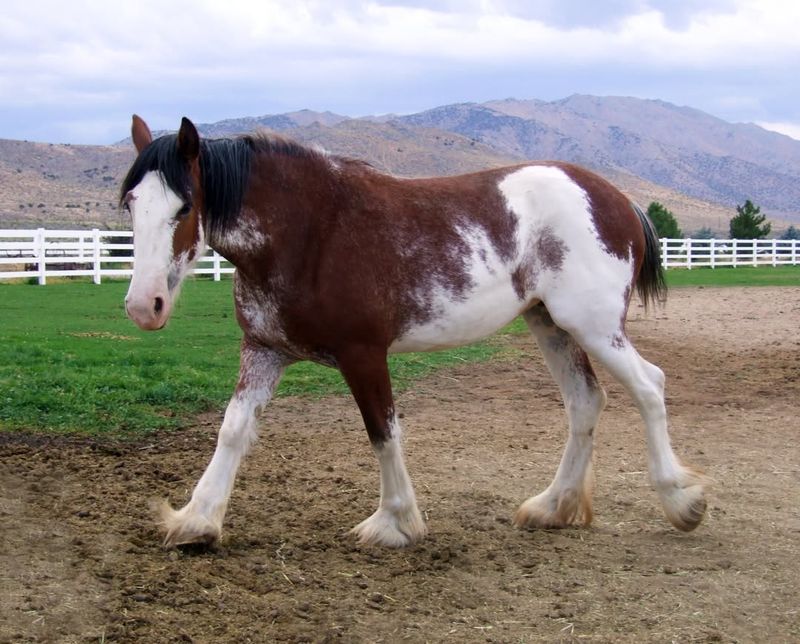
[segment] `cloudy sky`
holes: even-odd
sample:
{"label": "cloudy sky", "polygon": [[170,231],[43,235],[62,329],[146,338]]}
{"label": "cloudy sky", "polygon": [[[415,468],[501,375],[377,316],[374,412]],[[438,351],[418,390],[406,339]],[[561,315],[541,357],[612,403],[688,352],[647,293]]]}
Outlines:
{"label": "cloudy sky", "polygon": [[576,93],[654,98],[694,107],[733,122],[754,122],[800,138],[800,2],[791,0],[128,0],[12,0],[0,11],[0,138],[77,143],[111,143],[127,136],[131,112],[139,113],[155,128],[175,128],[183,114],[199,122],[283,112],[306,108],[355,116],[388,113],[410,113],[443,104],[511,97],[555,100]]}

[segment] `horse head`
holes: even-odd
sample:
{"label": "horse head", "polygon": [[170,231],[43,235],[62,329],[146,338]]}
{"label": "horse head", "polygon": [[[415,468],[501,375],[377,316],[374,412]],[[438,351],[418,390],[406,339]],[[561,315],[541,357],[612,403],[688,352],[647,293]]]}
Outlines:
{"label": "horse head", "polygon": [[123,182],[120,194],[120,204],[132,217],[134,240],[134,272],[125,301],[127,316],[143,330],[162,329],[168,321],[182,281],[205,249],[205,238],[202,218],[203,196],[199,158],[201,151],[199,134],[190,120],[183,118],[178,134],[153,139],[150,129],[140,117],[133,115],[132,136],[138,155]]}

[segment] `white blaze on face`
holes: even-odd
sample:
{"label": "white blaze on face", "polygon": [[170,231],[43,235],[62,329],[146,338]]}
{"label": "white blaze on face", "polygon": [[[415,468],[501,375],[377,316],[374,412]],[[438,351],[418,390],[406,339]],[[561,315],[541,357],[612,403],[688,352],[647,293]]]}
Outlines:
{"label": "white blaze on face", "polygon": [[141,328],[150,330],[162,328],[169,317],[177,285],[188,270],[190,264],[185,257],[174,259],[173,238],[177,225],[176,214],[183,205],[183,200],[168,187],[160,172],[150,171],[130,192],[126,198],[132,216],[134,237],[134,273],[126,299],[126,310],[130,318]]}

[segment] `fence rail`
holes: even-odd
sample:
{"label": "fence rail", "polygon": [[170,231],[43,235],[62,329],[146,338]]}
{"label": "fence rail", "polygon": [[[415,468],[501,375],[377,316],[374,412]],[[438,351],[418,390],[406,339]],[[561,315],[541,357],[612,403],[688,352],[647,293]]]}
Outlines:
{"label": "fence rail", "polygon": [[[96,229],[84,231],[66,230],[48,230],[40,228],[35,230],[0,230],[0,279],[36,278],[41,285],[45,285],[48,277],[90,277],[99,285],[104,277],[130,277],[133,273],[133,233],[129,231],[101,231]],[[210,275],[218,281],[222,275],[234,273],[234,267],[216,252],[209,249],[205,255],[199,259],[194,269],[194,274]]]}
{"label": "fence rail", "polygon": [[[100,284],[103,278],[132,276],[133,270],[133,235],[131,231],[69,230],[48,230],[41,228],[33,230],[0,230],[0,280],[33,278],[45,285],[48,277],[85,276]],[[765,240],[669,239],[660,239],[662,262],[665,268],[680,268],[797,265],[800,261],[800,240]],[[234,273],[234,267],[214,251],[210,250],[197,262],[194,274],[210,275],[217,281],[222,275]]]}
{"label": "fence rail", "polygon": [[683,268],[708,267],[712,268],[728,266],[764,266],[797,265],[800,261],[800,240],[759,239],[755,240],[727,239],[661,239],[661,252],[662,262],[665,268]]}

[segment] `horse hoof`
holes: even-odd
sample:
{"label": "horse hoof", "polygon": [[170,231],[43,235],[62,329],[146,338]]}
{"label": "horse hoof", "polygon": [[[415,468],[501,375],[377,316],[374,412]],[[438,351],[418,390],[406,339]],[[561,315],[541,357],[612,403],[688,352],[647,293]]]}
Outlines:
{"label": "horse hoof", "polygon": [[401,548],[420,541],[425,535],[427,531],[425,524],[418,510],[414,509],[398,516],[389,511],[380,509],[349,531],[356,536],[360,544],[367,545],[377,545],[394,548]]}
{"label": "horse hoof", "polygon": [[707,504],[705,497],[705,489],[713,482],[710,478],[699,472],[686,468],[679,480],[671,485],[658,488],[666,516],[672,525],[679,530],[689,532],[695,529],[702,521],[705,515]]}
{"label": "horse hoof", "polygon": [[221,530],[211,521],[204,516],[192,513],[189,505],[177,511],[172,509],[166,501],[162,501],[159,506],[158,511],[160,519],[158,523],[164,535],[163,547],[168,548],[173,548],[180,545],[193,544],[199,544],[212,545],[219,540]]}
{"label": "horse hoof", "polygon": [[591,506],[588,496],[579,494],[575,489],[563,490],[558,496],[547,491],[528,499],[519,507],[514,517],[514,523],[518,528],[537,529],[558,529],[567,527],[579,521],[588,526],[592,520],[592,513]]}

